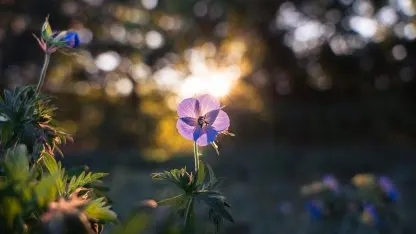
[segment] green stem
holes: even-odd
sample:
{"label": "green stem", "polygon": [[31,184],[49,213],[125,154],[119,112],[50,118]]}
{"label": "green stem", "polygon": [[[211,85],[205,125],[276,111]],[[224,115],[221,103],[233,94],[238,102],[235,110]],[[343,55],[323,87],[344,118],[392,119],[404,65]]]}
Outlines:
{"label": "green stem", "polygon": [[189,222],[191,222],[191,218],[193,210],[193,202],[194,200],[191,196],[188,201],[185,213],[184,226],[185,230],[193,229],[192,228],[192,223]]}
{"label": "green stem", "polygon": [[199,167],[199,156],[198,147],[196,141],[194,143],[194,165],[195,169],[194,167],[195,172],[197,172]]}
{"label": "green stem", "polygon": [[37,85],[36,90],[36,94],[39,94],[45,80],[47,68],[48,68],[50,60],[50,56],[52,56],[48,53],[45,53],[45,56],[43,66],[41,71],[40,78]]}

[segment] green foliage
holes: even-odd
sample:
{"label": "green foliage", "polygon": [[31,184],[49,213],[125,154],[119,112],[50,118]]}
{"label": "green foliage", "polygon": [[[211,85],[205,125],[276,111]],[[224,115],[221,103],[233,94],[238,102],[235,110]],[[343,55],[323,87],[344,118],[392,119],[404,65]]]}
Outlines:
{"label": "green foliage", "polygon": [[220,180],[216,178],[212,168],[201,160],[195,177],[192,172],[187,172],[186,168],[178,169],[174,169],[160,173],[154,173],[151,177],[156,180],[166,181],[175,185],[175,186],[184,192],[180,194],[160,201],[157,203],[162,206],[166,205],[175,207],[180,212],[184,214],[184,219],[188,220],[193,218],[191,212],[188,211],[193,208],[195,201],[204,203],[208,209],[208,214],[209,220],[215,225],[217,233],[224,220],[235,222],[227,209],[231,206],[225,201],[226,199],[224,195],[218,190],[220,185]]}
{"label": "green foliage", "polygon": [[91,201],[86,207],[85,210],[84,210],[88,217],[95,219],[96,221],[105,222],[103,223],[110,222],[114,222],[118,219],[116,213],[111,210],[111,206],[107,205],[107,201],[106,203],[104,196]]}
{"label": "green foliage", "polygon": [[55,158],[54,154],[56,150],[60,152],[58,145],[65,142],[69,137],[65,132],[58,130],[52,114],[56,108],[50,105],[51,97],[41,94],[36,94],[33,87],[29,86],[10,91],[5,89],[3,97],[0,97],[0,114],[1,118],[0,125],[1,168],[0,193],[1,200],[0,209],[0,223],[1,230],[8,230],[12,233],[35,232],[42,224],[41,217],[51,211],[49,205],[54,204],[60,204],[62,212],[70,208],[86,215],[91,223],[108,223],[117,221],[117,215],[111,210],[107,200],[103,195],[102,191],[95,192],[94,185],[100,181],[108,173],[96,173],[71,170],[69,174]]}
{"label": "green foliage", "polygon": [[[65,173],[59,162],[51,155],[44,153],[41,160],[31,168],[29,166],[29,157],[25,145],[18,145],[15,147],[7,150],[2,161],[2,167],[4,171],[0,181],[0,225],[3,230],[21,230],[16,233],[21,233],[25,230],[32,231],[41,224],[37,223],[29,225],[34,217],[39,222],[43,212],[47,212],[49,204],[61,199],[70,205],[75,196],[86,202],[84,207],[72,207],[79,209],[79,212],[85,213],[91,222],[106,223],[117,221],[117,215],[110,208],[105,197],[94,197],[93,189],[83,189],[84,186],[98,180],[107,174],[103,173],[88,173],[82,172],[77,176],[73,176],[69,183],[67,182]],[[48,173],[41,177],[36,176],[37,170],[32,169],[36,167],[43,167],[47,168]],[[80,192],[85,192],[82,196]],[[85,193],[86,190],[91,193]]]}
{"label": "green foliage", "polygon": [[[53,156],[47,153],[44,153],[42,159],[46,168],[50,174],[56,173],[61,176],[55,181],[56,188],[60,196],[69,197],[75,193],[77,194],[83,192],[86,199],[95,198],[96,196],[94,188],[86,188],[86,186],[90,185],[97,182],[100,182],[102,178],[109,174],[107,173],[95,173],[82,171],[78,176],[74,175],[70,178],[61,165],[59,161],[58,163]],[[117,215],[111,210],[105,197],[99,197],[94,199],[87,204],[84,210],[88,217],[94,221],[106,223],[107,222],[115,222],[117,219]]]}
{"label": "green foliage", "polygon": [[4,90],[3,97],[0,97],[0,115],[2,119],[0,122],[0,149],[3,151],[17,144],[21,143],[27,145],[33,160],[37,160],[42,151],[46,151],[52,153],[56,150],[60,153],[59,145],[66,142],[71,137],[57,127],[57,123],[53,120],[54,112],[56,108],[50,105],[52,99],[48,96],[42,94],[36,95],[35,90],[31,85],[23,88],[18,87],[12,91],[8,90]]}

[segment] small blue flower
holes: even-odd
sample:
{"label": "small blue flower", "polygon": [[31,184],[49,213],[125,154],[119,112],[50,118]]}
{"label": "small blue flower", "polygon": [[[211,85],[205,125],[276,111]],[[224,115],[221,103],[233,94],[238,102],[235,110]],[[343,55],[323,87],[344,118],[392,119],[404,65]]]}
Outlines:
{"label": "small blue flower", "polygon": [[305,207],[306,209],[309,213],[312,219],[317,220],[323,219],[322,218],[324,214],[323,211],[323,205],[322,201],[316,200],[310,200],[306,203]]}
{"label": "small blue flower", "polygon": [[77,48],[80,43],[79,37],[77,33],[76,32],[68,31],[65,36],[63,40],[65,41],[65,45],[71,48]]}

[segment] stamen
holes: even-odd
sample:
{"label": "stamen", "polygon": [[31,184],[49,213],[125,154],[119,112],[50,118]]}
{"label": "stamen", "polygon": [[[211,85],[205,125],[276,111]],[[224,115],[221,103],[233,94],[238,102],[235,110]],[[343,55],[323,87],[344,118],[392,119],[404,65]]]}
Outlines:
{"label": "stamen", "polygon": [[198,119],[198,125],[201,127],[203,127],[209,124],[205,119],[205,117],[204,116],[200,116]]}

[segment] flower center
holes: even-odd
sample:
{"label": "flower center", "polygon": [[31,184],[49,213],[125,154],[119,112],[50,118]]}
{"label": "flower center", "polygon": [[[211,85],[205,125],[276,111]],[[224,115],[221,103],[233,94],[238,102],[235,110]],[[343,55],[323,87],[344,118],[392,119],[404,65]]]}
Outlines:
{"label": "flower center", "polygon": [[206,120],[204,116],[200,116],[198,119],[198,125],[201,127],[203,127],[209,124]]}

